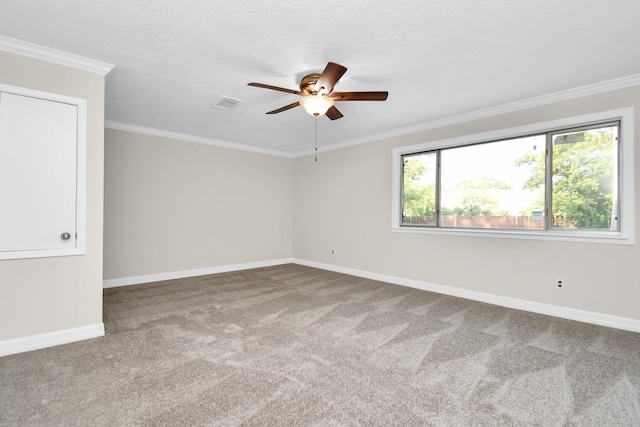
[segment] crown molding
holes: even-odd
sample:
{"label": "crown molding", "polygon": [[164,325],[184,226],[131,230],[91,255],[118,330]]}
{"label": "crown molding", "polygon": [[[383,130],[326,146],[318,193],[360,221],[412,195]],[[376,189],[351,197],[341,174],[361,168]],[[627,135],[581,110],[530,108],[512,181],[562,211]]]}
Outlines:
{"label": "crown molding", "polygon": [[105,128],[131,132],[166,138],[215,146],[219,147],[232,149],[290,158],[294,157],[291,153],[231,142],[216,139],[175,132],[162,130],[112,121],[105,121]]}
{"label": "crown molding", "polygon": [[[527,99],[435,120],[416,125],[370,135],[362,138],[357,138],[318,148],[318,152],[325,152],[420,132],[461,123],[555,103],[631,87],[640,85],[640,73],[628,76],[610,80]],[[132,125],[116,122],[106,121],[104,126],[109,128],[187,141],[240,150],[291,158],[301,157],[313,154],[315,150],[311,149],[292,153],[283,151],[274,150],[220,140]]]}
{"label": "crown molding", "polygon": [[[640,74],[632,75],[544,95],[510,103],[478,110],[427,122],[422,124],[406,127],[353,139],[326,146],[318,149],[320,153],[381,140],[420,132],[475,120],[499,115],[570,100],[640,85]],[[313,154],[315,150],[306,150],[292,154],[294,158]]]}
{"label": "crown molding", "polygon": [[0,51],[4,51],[54,63],[102,75],[108,74],[115,66],[110,64],[73,54],[50,48],[24,41],[0,35]]}

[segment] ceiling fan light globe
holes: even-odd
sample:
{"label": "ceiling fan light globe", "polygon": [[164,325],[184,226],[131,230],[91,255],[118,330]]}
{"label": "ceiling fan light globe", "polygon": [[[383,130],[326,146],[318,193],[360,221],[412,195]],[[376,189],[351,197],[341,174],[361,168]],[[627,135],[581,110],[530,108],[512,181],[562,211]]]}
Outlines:
{"label": "ceiling fan light globe", "polygon": [[334,101],[330,97],[317,95],[309,95],[302,98],[299,102],[310,115],[315,116],[319,116],[323,115],[334,105]]}

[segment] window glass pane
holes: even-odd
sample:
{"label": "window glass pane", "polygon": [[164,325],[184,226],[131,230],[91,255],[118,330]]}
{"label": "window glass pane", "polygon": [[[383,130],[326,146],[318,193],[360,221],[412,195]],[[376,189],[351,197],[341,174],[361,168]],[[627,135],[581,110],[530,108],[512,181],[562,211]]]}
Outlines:
{"label": "window glass pane", "polygon": [[618,125],[611,125],[566,133],[552,135],[553,146],[552,165],[552,195],[553,229],[600,230],[618,230],[617,199],[617,175]]}
{"label": "window glass pane", "polygon": [[[441,150],[441,214],[440,223],[442,227],[487,228],[543,230],[545,226],[544,209],[544,187],[545,135],[533,136],[463,147]],[[542,169],[538,171],[538,164]]]}
{"label": "window glass pane", "polygon": [[428,152],[413,155],[403,156],[403,176],[403,224],[410,225],[436,225],[436,174],[437,170],[436,166],[437,156],[437,152]]}

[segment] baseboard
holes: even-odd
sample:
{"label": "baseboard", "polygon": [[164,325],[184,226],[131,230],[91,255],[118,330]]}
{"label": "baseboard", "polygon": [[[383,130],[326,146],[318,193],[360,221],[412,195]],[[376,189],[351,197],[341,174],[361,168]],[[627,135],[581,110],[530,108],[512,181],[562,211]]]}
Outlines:
{"label": "baseboard", "polygon": [[[371,272],[295,258],[279,259],[180,271],[103,280],[103,288],[109,288],[153,282],[252,269],[292,263],[389,283],[487,303],[536,313],[635,332],[640,332],[640,320],[575,309],[536,302],[463,289],[421,281]],[[3,347],[0,341],[0,357]]]}
{"label": "baseboard", "polygon": [[415,280],[376,273],[306,260],[294,258],[292,263],[365,278],[423,290],[487,303],[495,305],[563,318],[603,326],[636,332],[640,332],[640,320],[569,308],[508,297],[501,296]]}
{"label": "baseboard", "polygon": [[108,279],[103,281],[103,289],[116,287],[133,285],[160,281],[215,274],[237,271],[274,266],[278,265],[289,264],[293,262],[292,258],[279,259],[253,262],[247,263],[219,266],[199,269],[194,269],[178,271],[135,276],[113,279]]}
{"label": "baseboard", "polygon": [[66,344],[87,339],[103,336],[105,336],[104,323],[97,324],[40,334],[2,341],[0,341],[0,357],[59,345]]}

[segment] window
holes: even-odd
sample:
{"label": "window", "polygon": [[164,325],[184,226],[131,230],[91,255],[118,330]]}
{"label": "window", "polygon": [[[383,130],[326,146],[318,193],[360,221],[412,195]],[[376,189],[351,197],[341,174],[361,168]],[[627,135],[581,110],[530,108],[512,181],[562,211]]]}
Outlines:
{"label": "window", "polygon": [[429,225],[433,226],[437,225],[436,218],[436,171],[437,151],[424,153],[412,154],[403,157],[403,224]]}
{"label": "window", "polygon": [[632,109],[624,109],[610,115],[594,115],[434,143],[394,150],[394,231],[470,234],[594,241],[633,244],[633,190],[632,167],[633,163]]}
{"label": "window", "polygon": [[[551,170],[547,173],[550,175],[552,224],[553,229],[573,229],[618,230],[618,195],[617,182],[618,170],[617,166],[618,148],[618,124],[611,124],[592,127],[565,133],[551,135]],[[533,169],[542,169],[534,162]]]}
{"label": "window", "polygon": [[534,136],[449,149],[440,151],[441,161],[441,209],[440,226],[446,227],[521,229],[542,229],[542,220],[536,216],[532,219],[531,212],[544,211],[544,188],[536,184],[530,189],[527,185],[533,174],[517,164],[520,159],[529,158],[544,158],[545,144],[544,136]]}

